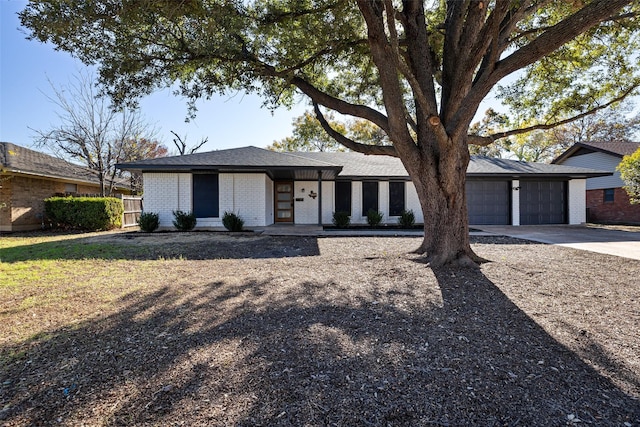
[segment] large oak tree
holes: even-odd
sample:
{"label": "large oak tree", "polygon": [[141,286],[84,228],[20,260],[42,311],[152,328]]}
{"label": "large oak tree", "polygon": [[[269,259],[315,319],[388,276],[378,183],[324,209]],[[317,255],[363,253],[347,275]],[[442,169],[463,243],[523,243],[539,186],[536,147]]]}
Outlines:
{"label": "large oak tree", "polygon": [[[586,0],[564,1],[539,0],[487,1],[457,0],[291,0],[96,0],[31,1],[20,16],[34,39],[53,42],[59,49],[71,52],[85,62],[99,65],[102,81],[116,101],[127,101],[178,82],[182,94],[194,100],[236,90],[257,92],[272,106],[291,103],[299,92],[310,99],[325,130],[347,148],[368,154],[399,156],[415,184],[425,219],[423,249],[433,265],[448,263],[472,266],[478,259],[469,246],[465,188],[465,174],[469,160],[468,144],[488,145],[498,138],[527,130],[515,129],[495,135],[469,135],[469,126],[479,106],[504,78],[523,69],[515,83],[501,90],[502,95],[521,104],[522,111],[548,111],[547,117],[565,117],[599,107],[597,103],[626,96],[638,88],[638,3],[631,0]],[[327,110],[370,121],[385,131],[392,144],[385,146],[361,144],[334,131],[322,117]]]}

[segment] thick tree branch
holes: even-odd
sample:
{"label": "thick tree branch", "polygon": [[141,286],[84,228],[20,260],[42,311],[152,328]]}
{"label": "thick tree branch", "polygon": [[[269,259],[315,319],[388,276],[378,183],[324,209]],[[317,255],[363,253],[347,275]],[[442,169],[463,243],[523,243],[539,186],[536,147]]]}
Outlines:
{"label": "thick tree branch", "polygon": [[323,115],[318,105],[314,100],[313,104],[315,115],[325,132],[339,143],[349,149],[358,152],[369,155],[384,155],[398,157],[398,154],[394,146],[389,146],[371,145],[359,143],[349,138],[332,128]]}
{"label": "thick tree branch", "polygon": [[587,111],[572,117],[552,123],[538,124],[524,128],[514,129],[508,131],[496,133],[488,136],[472,135],[468,135],[468,144],[470,145],[487,146],[499,139],[530,132],[537,130],[545,130],[550,129],[567,124],[591,115],[612,105],[624,99],[640,87],[640,84],[636,84],[626,90],[621,94],[608,102],[602,105],[593,108]]}
{"label": "thick tree branch", "polygon": [[[460,105],[479,105],[493,87],[504,77],[537,61],[601,22],[608,19],[619,10],[632,1],[630,0],[596,0],[549,29],[532,41],[497,63],[491,72],[487,72],[480,76]],[[469,109],[459,109],[455,116],[447,124],[447,128],[461,129],[468,125],[476,112]]]}

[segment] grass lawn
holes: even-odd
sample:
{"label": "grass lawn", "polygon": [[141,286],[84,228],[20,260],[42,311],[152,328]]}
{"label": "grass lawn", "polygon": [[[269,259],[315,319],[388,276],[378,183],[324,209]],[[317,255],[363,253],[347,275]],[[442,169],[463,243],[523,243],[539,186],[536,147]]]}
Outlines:
{"label": "grass lawn", "polygon": [[369,425],[392,426],[437,425],[599,425],[634,426],[640,422],[640,261],[499,237],[477,237],[472,244],[479,255],[491,260],[479,270],[431,269],[410,251],[419,245],[416,238],[327,238],[277,237],[215,233],[95,233],[79,234],[4,235],[0,239],[0,424],[10,426],[43,425],[296,425]]}

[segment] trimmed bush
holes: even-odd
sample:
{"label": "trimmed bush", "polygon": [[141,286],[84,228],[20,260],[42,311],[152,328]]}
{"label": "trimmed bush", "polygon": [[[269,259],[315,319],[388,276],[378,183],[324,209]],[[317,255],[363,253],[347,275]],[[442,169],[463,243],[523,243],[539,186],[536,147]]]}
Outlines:
{"label": "trimmed bush", "polygon": [[383,214],[381,212],[371,209],[367,212],[367,220],[368,224],[372,227],[377,227],[381,223],[383,218]]}
{"label": "trimmed bush", "polygon": [[403,210],[401,213],[400,217],[398,219],[398,223],[401,227],[406,228],[411,228],[414,226],[415,222],[415,216],[413,211],[411,210]]}
{"label": "trimmed bush", "polygon": [[122,217],[124,210],[123,203],[121,199],[110,197],[72,197],[52,197],[45,200],[45,212],[48,219],[53,226],[63,228],[88,230],[93,231],[109,230],[122,227]]}
{"label": "trimmed bush", "polygon": [[238,215],[232,212],[227,212],[225,211],[223,215],[222,222],[223,226],[229,231],[234,232],[239,232],[243,230],[244,222],[242,218]]}
{"label": "trimmed bush", "polygon": [[333,217],[332,221],[334,225],[335,226],[339,228],[345,228],[349,227],[350,223],[350,217],[348,213],[343,211],[333,212]]}
{"label": "trimmed bush", "polygon": [[179,231],[188,231],[193,230],[197,222],[195,215],[191,212],[186,212],[179,210],[173,212],[174,217],[173,224]]}
{"label": "trimmed bush", "polygon": [[139,226],[142,231],[150,233],[156,230],[159,226],[159,214],[150,212],[143,212],[140,216],[137,222]]}

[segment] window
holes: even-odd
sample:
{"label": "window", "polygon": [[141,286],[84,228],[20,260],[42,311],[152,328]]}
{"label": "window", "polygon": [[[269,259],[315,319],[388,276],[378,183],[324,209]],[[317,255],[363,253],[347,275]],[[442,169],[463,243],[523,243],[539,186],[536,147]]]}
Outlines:
{"label": "window", "polygon": [[218,174],[193,174],[193,212],[197,218],[204,218],[219,217],[219,191]]}
{"label": "window", "polygon": [[389,216],[400,216],[405,209],[405,182],[389,182]]}
{"label": "window", "polygon": [[378,182],[362,182],[362,202],[363,200],[362,209],[362,217],[366,216],[368,211],[372,208],[375,212],[379,211],[378,196]]}
{"label": "window", "polygon": [[67,183],[65,183],[65,193],[77,193],[77,184]]}
{"label": "window", "polygon": [[352,183],[349,181],[335,181],[335,212],[345,212],[351,215],[352,195]]}
{"label": "window", "polygon": [[606,203],[614,202],[615,194],[615,189],[611,188],[607,189],[604,189],[603,201]]}

